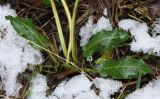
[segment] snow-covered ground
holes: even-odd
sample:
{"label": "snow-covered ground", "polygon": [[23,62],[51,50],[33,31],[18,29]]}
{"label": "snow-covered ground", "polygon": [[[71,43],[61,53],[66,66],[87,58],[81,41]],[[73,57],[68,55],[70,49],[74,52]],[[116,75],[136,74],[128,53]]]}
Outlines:
{"label": "snow-covered ground", "polygon": [[[52,93],[51,95],[47,96],[46,95],[46,91],[48,90],[47,81],[46,77],[40,74],[38,74],[36,78],[34,78],[31,82],[30,90],[31,92],[31,96],[28,97],[28,99],[113,99],[109,96],[114,95],[114,93],[119,91],[122,86],[122,82],[110,79],[98,78],[93,79],[93,81],[91,81],[83,74],[75,76],[72,78],[68,80],[66,80],[60,83]],[[150,82],[144,87],[140,89],[138,89],[134,92],[128,95],[125,99],[159,99],[160,95],[160,78],[157,78]],[[92,87],[94,84],[96,88],[99,89],[99,93],[96,93],[95,90],[91,89],[91,85]]]}
{"label": "snow-covered ground", "polygon": [[21,84],[17,82],[17,78],[18,74],[24,72],[28,65],[29,64],[38,64],[42,63],[43,59],[41,53],[30,46],[24,39],[17,35],[16,31],[13,28],[9,21],[5,19],[5,15],[6,16],[10,15],[15,17],[17,16],[15,11],[12,9],[11,9],[9,4],[5,5],[0,5],[0,70],[1,84],[1,88],[6,91],[6,95],[9,96],[14,96],[18,94],[21,87]]}
{"label": "snow-covered ground", "polygon": [[[52,94],[47,97],[46,94],[46,92],[48,88],[47,84],[46,77],[40,74],[38,74],[36,78],[34,78],[31,82],[31,86],[30,88],[31,92],[31,96],[28,97],[28,99],[111,99],[110,96],[119,90],[122,86],[122,82],[110,79],[98,78],[93,79],[93,81],[90,81],[83,73],[80,75],[75,76],[68,80],[66,80],[60,83],[52,93]],[[99,94],[98,94],[90,87],[93,86],[93,85],[100,90]]]}
{"label": "snow-covered ground", "polygon": [[[149,28],[146,23],[141,23],[137,21],[129,19],[124,19],[122,20],[121,20],[118,24],[121,29],[125,30],[130,32],[132,37],[133,38],[131,43],[130,44],[130,50],[134,52],[141,52],[150,54],[154,54],[158,56],[160,56],[160,35],[156,36],[153,36],[155,37],[149,35],[149,31],[148,33]],[[159,32],[160,28],[159,25],[160,27],[160,23],[156,24],[155,25],[155,26],[153,30],[156,30],[154,31]]]}
{"label": "snow-covered ground", "polygon": [[150,82],[148,83],[150,84],[148,84],[144,87],[140,89],[138,89],[134,92],[130,94],[125,98],[128,99],[160,99],[160,78],[158,78]]}

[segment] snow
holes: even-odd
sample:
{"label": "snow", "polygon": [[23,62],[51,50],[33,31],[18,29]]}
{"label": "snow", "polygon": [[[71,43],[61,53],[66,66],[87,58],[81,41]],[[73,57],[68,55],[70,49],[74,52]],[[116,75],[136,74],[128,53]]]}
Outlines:
{"label": "snow", "polygon": [[107,8],[105,8],[103,12],[104,15],[98,20],[96,25],[94,29],[93,30],[93,34],[97,34],[96,33],[101,31],[102,30],[106,30],[111,31],[112,29],[112,24],[110,22],[109,18],[107,16]]}
{"label": "snow", "polygon": [[71,80],[67,81],[68,80],[61,82],[63,83],[60,83],[53,93],[52,95],[58,96],[59,98],[64,99],[71,99],[79,93],[88,91],[88,89],[89,91],[92,84],[92,82],[83,74],[81,75],[79,75],[72,78]]}
{"label": "snow", "polygon": [[36,78],[35,78],[32,80],[30,86],[31,84],[30,88],[31,96],[28,97],[28,99],[47,99],[46,94],[46,92],[48,88],[47,84],[46,77],[40,74],[37,74]]}
{"label": "snow", "polygon": [[134,92],[130,94],[125,98],[128,99],[160,99],[160,78],[158,78],[150,82],[148,83],[150,84],[148,84],[144,87],[140,89],[138,89]]}
{"label": "snow", "polygon": [[160,17],[158,18],[156,18],[156,21],[152,24],[153,30],[152,28],[152,32],[154,35],[159,34],[160,34]]}
{"label": "snow", "polygon": [[104,99],[110,99],[110,95],[115,93],[116,92],[123,86],[122,82],[116,81],[112,79],[97,78],[95,79],[93,80],[95,81],[93,81],[97,89],[98,87],[100,90],[100,94],[98,95]]}
{"label": "snow", "polygon": [[82,47],[87,44],[87,43],[92,36],[98,32],[100,32],[102,30],[106,30],[111,31],[112,30],[112,26],[110,22],[108,17],[107,16],[107,8],[105,8],[103,14],[105,15],[101,17],[97,22],[98,23],[94,23],[94,21],[93,16],[90,16],[87,23],[83,26],[81,27],[79,35],[81,36],[80,45]]}
{"label": "snow", "polygon": [[[111,99],[110,96],[112,94],[113,94],[118,91],[121,86],[122,88],[122,82],[113,80],[111,79],[97,78],[92,81],[90,81],[83,73],[80,75],[78,75],[71,78],[72,79],[62,81],[56,88],[52,93],[52,94],[47,97],[46,96],[46,90],[48,89],[46,79],[46,77],[45,77],[40,74],[34,79],[31,82],[30,91],[31,89],[31,96],[27,98],[30,99],[89,99]],[[100,90],[100,92],[98,96],[96,93],[91,87],[94,83],[97,89],[98,87]]]}
{"label": "snow", "polygon": [[93,34],[93,29],[95,28],[95,24],[92,22],[94,21],[92,16],[90,16],[87,23],[85,25],[81,27],[79,35],[81,36],[80,45],[82,47],[87,43]]}
{"label": "snow", "polygon": [[99,97],[94,91],[95,90],[90,90],[88,91],[79,93],[74,99],[89,99],[87,98],[92,99],[103,99]]}
{"label": "snow", "polygon": [[18,74],[24,72],[27,67],[28,64],[40,64],[43,60],[40,52],[32,48],[24,39],[17,35],[15,30],[13,28],[9,21],[5,19],[5,15],[6,16],[10,15],[16,17],[16,12],[12,9],[11,9],[9,4],[5,5],[0,5],[0,44],[0,75],[2,83],[3,89],[4,90],[5,90],[7,96],[14,96],[18,93],[20,88],[21,88],[21,83],[20,85],[17,81],[17,78]]}
{"label": "snow", "polygon": [[160,56],[160,36],[153,37],[149,35],[148,31],[148,27],[146,23],[141,23],[137,21],[129,19],[124,19],[122,20],[118,23],[118,24],[121,29],[128,31],[130,31],[131,35],[133,39],[130,45],[130,50],[134,52],[141,52],[150,54],[154,54],[158,56]]}

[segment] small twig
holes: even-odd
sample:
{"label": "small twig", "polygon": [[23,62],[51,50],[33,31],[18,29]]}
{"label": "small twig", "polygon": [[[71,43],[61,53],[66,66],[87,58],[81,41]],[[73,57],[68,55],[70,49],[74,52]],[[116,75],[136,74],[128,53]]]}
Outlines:
{"label": "small twig", "polygon": [[141,20],[130,14],[127,15],[129,16],[140,22],[144,23],[145,22]]}
{"label": "small twig", "polygon": [[82,25],[80,24],[86,21],[87,18],[88,20],[88,16],[89,16],[95,11],[91,8],[89,8],[84,14],[77,19],[75,24],[78,25]]}
{"label": "small twig", "polygon": [[120,99],[124,92],[127,87],[127,86],[136,84],[136,81],[132,81],[134,82],[125,83],[127,84],[123,85],[122,90],[121,88],[120,95],[115,99]]}
{"label": "small twig", "polygon": [[41,28],[45,27],[54,17],[55,16],[52,17],[39,28]]}
{"label": "small twig", "polygon": [[67,62],[68,63],[76,68],[83,73],[89,78],[92,80],[93,80],[92,77],[87,74],[84,70],[80,68],[72,62],[69,61],[62,57],[58,55],[43,47],[25,38],[24,37],[25,40],[32,44],[33,44],[38,47],[44,50],[49,53],[50,53],[54,55],[60,59]]}

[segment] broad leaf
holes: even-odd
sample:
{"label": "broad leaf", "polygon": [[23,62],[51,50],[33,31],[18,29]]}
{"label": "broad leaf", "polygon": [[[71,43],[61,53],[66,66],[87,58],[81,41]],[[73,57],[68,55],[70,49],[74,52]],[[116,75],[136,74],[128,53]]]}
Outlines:
{"label": "broad leaf", "polygon": [[116,30],[110,31],[102,30],[102,31],[95,34],[88,43],[84,46],[83,51],[83,55],[88,58],[89,57],[93,55],[94,53],[102,51],[110,50],[110,49],[118,47],[119,45],[128,40],[129,36],[129,34],[125,32],[119,31],[121,30]]}
{"label": "broad leaf", "polygon": [[103,62],[102,61],[100,65],[99,63],[99,67],[98,70],[101,76],[105,77],[105,76],[109,75],[116,79],[129,79],[136,78],[141,74],[142,76],[148,73],[151,73],[152,71],[150,67],[141,59],[137,59],[129,57],[126,57],[119,60],[120,61],[112,60],[107,60]]}
{"label": "broad leaf", "polygon": [[[47,36],[44,35],[38,31],[35,24],[33,24],[32,20],[28,19],[22,19],[18,17],[6,16],[6,19],[10,20],[10,21],[12,25],[19,35],[32,42],[36,44],[45,48],[48,48],[50,45],[49,38],[48,40]],[[41,48],[31,43],[30,44],[35,48],[41,50]]]}

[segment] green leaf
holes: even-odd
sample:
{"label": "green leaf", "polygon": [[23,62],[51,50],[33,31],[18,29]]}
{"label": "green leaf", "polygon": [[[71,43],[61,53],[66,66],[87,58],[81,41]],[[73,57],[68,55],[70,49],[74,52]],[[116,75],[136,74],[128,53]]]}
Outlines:
{"label": "green leaf", "polygon": [[48,5],[50,5],[50,0],[42,0],[43,4]]}
{"label": "green leaf", "polygon": [[117,61],[115,60],[107,60],[100,63],[102,64],[99,64],[99,66],[98,70],[101,76],[105,77],[105,76],[109,75],[116,79],[129,79],[136,78],[141,74],[142,76],[148,73],[151,73],[152,71],[148,64],[147,64],[141,59],[136,59],[128,56],[128,57],[123,58]]}
{"label": "green leaf", "polygon": [[102,31],[95,34],[91,39],[83,48],[83,55],[88,58],[89,57],[93,55],[93,54],[97,52],[101,52],[101,51],[103,52],[107,50],[111,50],[112,49],[121,46],[119,45],[128,40],[129,36],[130,35],[126,32],[123,32],[119,30],[115,30],[111,31],[102,30]]}
{"label": "green leaf", "polygon": [[[22,19],[18,17],[6,16],[6,18],[8,21],[9,19],[12,25],[19,35],[32,42],[42,47],[47,48],[50,46],[50,42],[48,38],[46,38],[48,37],[44,35],[38,31],[35,24],[33,24],[32,20],[28,19]],[[37,49],[42,50],[41,48],[31,43],[30,43],[33,47]]]}

